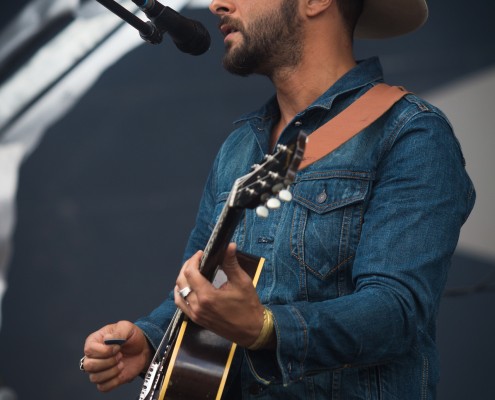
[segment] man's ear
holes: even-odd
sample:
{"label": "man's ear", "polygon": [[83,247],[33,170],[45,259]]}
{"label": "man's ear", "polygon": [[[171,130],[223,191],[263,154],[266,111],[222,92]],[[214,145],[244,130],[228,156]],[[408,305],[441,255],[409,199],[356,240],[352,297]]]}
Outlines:
{"label": "man's ear", "polygon": [[336,7],[335,0],[306,0],[304,1],[305,5],[305,11],[307,16],[309,17],[313,17],[323,12],[324,12],[331,7]]}

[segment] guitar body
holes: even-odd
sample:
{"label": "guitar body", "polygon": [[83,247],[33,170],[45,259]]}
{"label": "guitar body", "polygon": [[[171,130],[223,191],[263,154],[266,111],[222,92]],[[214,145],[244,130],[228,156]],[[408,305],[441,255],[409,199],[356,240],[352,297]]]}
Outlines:
{"label": "guitar body", "polygon": [[[213,333],[186,319],[182,323],[178,336],[169,360],[158,400],[193,400],[220,399],[222,395],[235,351],[237,345]],[[244,253],[238,252],[237,257],[240,265],[253,280],[253,284],[256,286],[265,259],[254,257]]]}

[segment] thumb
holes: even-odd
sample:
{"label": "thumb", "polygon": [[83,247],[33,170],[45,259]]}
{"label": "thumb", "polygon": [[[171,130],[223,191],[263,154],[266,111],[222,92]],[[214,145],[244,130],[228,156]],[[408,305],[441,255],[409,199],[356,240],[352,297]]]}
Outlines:
{"label": "thumb", "polygon": [[240,266],[237,259],[236,252],[237,247],[235,243],[230,243],[227,248],[222,265],[222,268],[227,277],[229,282],[232,283],[239,282],[240,280],[244,281],[244,279],[248,276]]}
{"label": "thumb", "polygon": [[114,353],[121,350],[126,354],[129,355],[140,353],[146,345],[146,340],[141,330],[134,324],[128,321],[120,321],[112,325],[114,326],[104,335],[105,344],[112,345]]}
{"label": "thumb", "polygon": [[104,335],[103,340],[108,344],[119,344],[121,345],[131,338],[134,334],[134,324],[128,321],[120,321],[116,323],[111,325],[110,325],[108,330]]}

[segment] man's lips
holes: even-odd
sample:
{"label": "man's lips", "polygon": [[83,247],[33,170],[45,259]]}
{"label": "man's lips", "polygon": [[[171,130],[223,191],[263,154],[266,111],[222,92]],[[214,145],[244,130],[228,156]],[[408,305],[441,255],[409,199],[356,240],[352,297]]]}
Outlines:
{"label": "man's lips", "polygon": [[232,25],[228,24],[223,24],[221,25],[220,26],[220,30],[223,35],[225,39],[230,35],[237,32],[239,30]]}

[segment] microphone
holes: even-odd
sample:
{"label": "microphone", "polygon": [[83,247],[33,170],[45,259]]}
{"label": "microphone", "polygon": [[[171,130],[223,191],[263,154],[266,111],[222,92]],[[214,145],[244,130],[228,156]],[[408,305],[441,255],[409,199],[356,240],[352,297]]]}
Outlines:
{"label": "microphone", "polygon": [[201,55],[209,49],[211,39],[208,31],[200,22],[184,17],[174,10],[167,6],[164,6],[157,1],[153,0],[132,0],[147,16],[161,33],[168,33],[179,50],[192,55]]}

